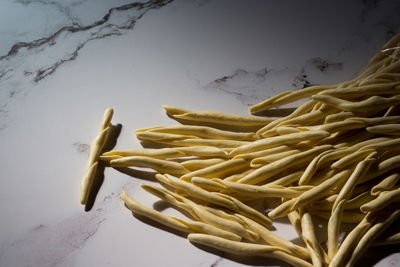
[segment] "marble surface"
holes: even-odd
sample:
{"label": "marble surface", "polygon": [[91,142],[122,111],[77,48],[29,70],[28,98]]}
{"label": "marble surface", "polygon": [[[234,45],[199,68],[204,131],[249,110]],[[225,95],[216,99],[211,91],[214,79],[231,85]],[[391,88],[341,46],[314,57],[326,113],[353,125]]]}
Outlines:
{"label": "marble surface", "polygon": [[[118,195],[123,189],[150,207],[157,200],[137,186],[144,181],[109,168],[105,170],[105,179],[92,209],[86,213],[79,203],[79,186],[88,155],[88,144],[96,136],[102,113],[107,106],[115,109],[114,123],[123,124],[116,148],[124,149],[141,147],[132,132],[137,128],[176,124],[164,114],[161,104],[169,104],[195,110],[213,110],[247,115],[249,106],[283,91],[297,89],[313,84],[329,84],[352,78],[392,35],[400,31],[400,4],[398,0],[330,1],[312,1],[164,0],[136,2],[125,0],[2,0],[0,6],[0,266],[220,266],[282,266],[281,262],[269,260],[251,261],[210,253],[190,244],[186,239],[135,218],[124,206]],[[399,266],[400,256],[398,249],[387,249],[378,253],[370,253],[362,261],[364,266]],[[296,234],[287,223],[277,223],[278,233],[287,239],[296,239]],[[173,214],[173,210],[167,209],[166,213]]]}

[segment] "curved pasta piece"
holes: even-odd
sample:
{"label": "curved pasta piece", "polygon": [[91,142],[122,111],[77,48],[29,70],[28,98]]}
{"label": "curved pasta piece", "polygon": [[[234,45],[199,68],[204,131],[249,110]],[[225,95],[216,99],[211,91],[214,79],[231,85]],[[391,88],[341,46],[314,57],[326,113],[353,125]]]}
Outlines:
{"label": "curved pasta piece", "polygon": [[226,159],[218,158],[210,158],[208,159],[196,159],[188,160],[181,162],[181,165],[191,172],[218,164],[226,161],[224,160]]}
{"label": "curved pasta piece", "polygon": [[152,129],[148,129],[147,132],[153,132],[162,133],[183,135],[196,136],[201,138],[212,139],[219,139],[238,140],[251,141],[257,139],[256,134],[252,132],[237,132],[222,130],[206,126],[184,125],[177,125],[173,126],[163,127],[159,127]]}
{"label": "curved pasta piece", "polygon": [[269,164],[263,166],[257,169],[251,173],[242,178],[238,182],[240,183],[255,184],[263,182],[272,177],[282,172],[286,169],[293,168],[303,165],[310,161],[317,155],[331,148],[331,145],[323,145],[301,152],[297,153],[282,159],[273,162]]}
{"label": "curved pasta piece", "polygon": [[262,117],[249,116],[241,115],[237,115],[219,112],[209,111],[198,111],[196,112],[191,112],[183,113],[172,115],[174,118],[187,120],[190,121],[202,123],[210,123],[214,124],[223,125],[243,127],[262,127],[271,122],[277,118],[269,117],[270,118]]}
{"label": "curved pasta piece", "polygon": [[312,265],[307,262],[289,254],[287,250],[279,247],[257,244],[244,243],[216,237],[210,235],[200,234],[189,234],[188,237],[189,241],[207,246],[209,246],[222,251],[236,255],[253,256],[258,256],[265,257],[276,258],[291,264],[294,266],[305,267],[312,267]]}
{"label": "curved pasta piece", "polygon": [[305,131],[305,132],[289,134],[281,136],[276,136],[268,138],[257,140],[247,144],[245,144],[236,148],[230,152],[230,156],[235,156],[240,154],[258,151],[278,146],[292,144],[296,144],[302,141],[309,140],[321,139],[330,136],[329,132],[323,131]]}
{"label": "curved pasta piece", "polygon": [[215,157],[228,158],[228,153],[223,149],[212,146],[204,146],[198,145],[200,146],[182,147],[174,147],[173,149],[180,152],[184,153],[185,156],[189,156],[208,157]]}
{"label": "curved pasta piece", "polygon": [[130,166],[150,168],[159,172],[166,173],[171,173],[179,175],[185,174],[190,172],[179,163],[165,160],[142,156],[129,156],[110,161],[110,165],[114,167],[126,167]]}
{"label": "curved pasta piece", "polygon": [[364,158],[372,153],[373,153],[377,154],[374,149],[368,149],[366,150],[360,150],[353,153],[347,155],[335,162],[331,165],[331,168],[336,169],[343,169],[355,163],[356,162],[358,162]]}
{"label": "curved pasta piece", "polygon": [[389,190],[391,190],[396,184],[400,179],[400,173],[394,173],[382,179],[378,184],[373,187],[372,186],[371,192],[370,190],[372,196],[378,196],[381,192]]}
{"label": "curved pasta piece", "polygon": [[280,95],[273,97],[255,105],[250,108],[250,113],[255,114],[263,112],[274,107],[293,102],[309,97],[318,93],[325,90],[336,87],[334,86],[311,86],[300,90],[281,93]]}
{"label": "curved pasta piece", "polygon": [[144,141],[151,141],[174,140],[194,139],[198,139],[199,137],[191,135],[184,135],[167,133],[163,133],[148,131],[142,131],[140,132],[136,131],[136,136],[139,140]]}
{"label": "curved pasta piece", "polygon": [[182,176],[181,175],[181,179],[186,181],[190,181],[192,177],[197,177],[195,176],[206,178],[215,178],[219,177],[222,178],[232,174],[238,171],[240,171],[248,168],[249,167],[249,163],[247,160],[243,159],[231,159],[208,167],[191,172],[187,173]]}
{"label": "curved pasta piece", "polygon": [[326,95],[313,95],[313,100],[319,101],[326,104],[334,107],[340,110],[354,112],[364,112],[370,110],[382,110],[393,105],[397,105],[400,104],[400,98],[397,96],[388,98],[377,96],[372,96],[365,100],[357,102],[353,102]]}
{"label": "curved pasta piece", "polygon": [[167,144],[175,146],[213,146],[217,148],[232,148],[241,146],[250,143],[246,141],[227,140],[211,139],[189,138],[190,139],[174,140],[158,140],[156,141],[163,144]]}
{"label": "curved pasta piece", "polygon": [[384,191],[379,194],[377,198],[361,206],[360,209],[362,212],[367,213],[367,212],[380,210],[393,203],[400,203],[400,188],[396,188],[398,189],[388,190],[390,191]]}
{"label": "curved pasta piece", "polygon": [[383,125],[379,125],[367,127],[366,130],[369,132],[377,134],[396,135],[400,135],[400,124],[385,124]]}
{"label": "curved pasta piece", "polygon": [[110,151],[102,154],[102,156],[118,156],[122,157],[131,156],[143,156],[155,158],[160,159],[173,158],[185,156],[186,154],[182,152],[175,148],[161,148],[159,149],[140,149],[120,150]]}
{"label": "curved pasta piece", "polygon": [[328,95],[341,98],[350,99],[374,95],[386,95],[388,94],[393,95],[400,94],[400,82],[394,82],[390,83],[380,84],[375,84],[355,87],[339,88],[334,88],[322,91],[318,94],[324,95]]}
{"label": "curved pasta piece", "polygon": [[325,253],[322,248],[317,239],[315,232],[314,227],[310,213],[306,211],[303,211],[301,215],[302,236],[310,253],[311,258],[312,260],[313,266],[318,267],[323,267],[325,264],[325,257],[324,253]]}

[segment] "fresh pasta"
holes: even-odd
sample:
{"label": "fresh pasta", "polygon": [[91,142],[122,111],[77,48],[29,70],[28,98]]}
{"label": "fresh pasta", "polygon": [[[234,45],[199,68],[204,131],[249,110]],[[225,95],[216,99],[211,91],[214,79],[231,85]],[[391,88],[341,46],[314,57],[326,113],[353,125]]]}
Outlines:
{"label": "fresh pasta", "polygon": [[[253,114],[262,114],[272,108],[301,100],[307,99],[289,115],[281,117],[244,116],[212,111],[196,111],[169,105],[163,106],[169,117],[181,123],[173,126],[158,126],[135,131],[136,137],[143,142],[155,143],[161,148],[104,151],[111,129],[112,109],[107,109],[103,116],[99,133],[91,145],[90,154],[81,187],[81,204],[87,204],[99,164],[106,163],[112,167],[148,168],[155,171],[155,179],[162,187],[144,183],[141,188],[182,212],[182,218],[168,215],[143,205],[124,191],[120,196],[130,211],[185,234],[190,242],[214,248],[227,253],[278,259],[294,266],[354,266],[367,248],[375,245],[398,244],[400,240],[399,233],[381,238],[382,231],[390,226],[400,215],[398,207],[400,200],[400,56],[400,35],[395,35],[354,79],[331,85],[315,85],[291,92],[285,92],[252,106],[249,111]],[[274,219],[286,217],[303,241],[302,245],[295,244],[273,232]],[[326,227],[321,240],[316,220],[322,220]],[[323,239],[327,241],[326,249],[322,244]]]}

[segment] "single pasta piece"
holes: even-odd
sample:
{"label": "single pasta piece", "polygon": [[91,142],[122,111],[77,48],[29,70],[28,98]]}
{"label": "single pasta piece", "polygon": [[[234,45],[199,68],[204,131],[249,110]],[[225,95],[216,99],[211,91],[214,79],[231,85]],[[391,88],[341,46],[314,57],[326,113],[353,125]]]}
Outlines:
{"label": "single pasta piece", "polygon": [[228,153],[223,149],[212,146],[191,146],[187,147],[174,147],[173,149],[179,152],[184,153],[185,156],[189,156],[208,157],[213,157],[218,158],[216,157],[224,158],[228,158]]}
{"label": "single pasta piece", "polygon": [[264,185],[276,185],[287,186],[295,182],[299,181],[299,180],[303,173],[303,171],[296,171],[281,177]]}
{"label": "single pasta piece", "polygon": [[188,160],[181,162],[181,165],[191,172],[194,171],[201,169],[220,163],[225,162],[225,160],[221,158],[209,158],[205,159],[194,159]]}
{"label": "single pasta piece", "polygon": [[363,160],[358,163],[357,164],[353,172],[347,180],[342,188],[339,193],[334,203],[333,208],[334,210],[341,200],[346,200],[351,197],[351,195],[354,189],[357,184],[359,178],[364,176],[368,171],[372,164],[375,162],[377,153],[373,151],[370,155]]}
{"label": "single pasta piece", "polygon": [[167,141],[179,140],[192,139],[198,139],[199,137],[191,135],[183,135],[177,134],[163,133],[147,131],[140,132],[136,131],[136,137],[141,141],[152,141],[154,142],[166,140]]}
{"label": "single pasta piece", "polygon": [[338,203],[334,209],[332,209],[332,213],[328,221],[328,228],[327,232],[328,238],[328,256],[331,260],[337,252],[338,251],[339,243],[339,234],[342,214],[346,201],[343,199]]}
{"label": "single pasta piece", "polygon": [[328,151],[325,151],[316,156],[307,166],[305,170],[302,174],[298,181],[299,186],[300,185],[304,185],[308,183],[308,182],[317,171],[322,163],[324,163],[324,159],[327,159],[327,155],[334,153],[334,151],[330,150],[326,150]]}
{"label": "single pasta piece", "polygon": [[340,110],[353,112],[376,111],[382,110],[393,105],[397,105],[400,104],[400,98],[396,96],[388,98],[377,96],[372,96],[365,100],[357,102],[353,102],[326,95],[313,95],[313,100],[319,101],[326,104],[334,107]]}
{"label": "single pasta piece", "polygon": [[194,234],[188,234],[189,241],[207,246],[235,255],[254,256],[258,256],[270,258],[275,258],[286,262],[294,266],[305,267],[313,267],[310,263],[289,254],[286,249],[275,246],[271,246],[258,244],[245,243],[212,236],[204,234]]}
{"label": "single pasta piece", "polygon": [[355,114],[352,112],[340,111],[342,112],[331,114],[325,117],[325,119],[324,123],[331,123],[335,122],[342,121],[349,118],[355,117]]}
{"label": "single pasta piece", "polygon": [[265,137],[269,136],[268,133],[269,131],[273,130],[276,126],[285,121],[307,113],[312,110],[312,109],[316,103],[316,101],[310,100],[301,105],[296,109],[289,115],[285,117],[276,119],[260,129],[256,132],[257,135]]}
{"label": "single pasta piece", "polygon": [[325,253],[317,239],[315,232],[314,227],[310,213],[306,211],[302,211],[301,218],[302,236],[310,253],[310,254],[312,261],[314,267],[321,267],[325,265],[325,258],[323,254]]}
{"label": "single pasta piece", "polygon": [[371,172],[360,178],[358,184],[361,184],[369,181],[384,174],[393,170],[400,167],[400,155],[392,157],[391,157],[380,162],[375,166],[372,166],[375,168],[371,168]]}
{"label": "single pasta piece", "polygon": [[185,153],[178,150],[174,148],[162,148],[158,149],[139,149],[121,150],[111,151],[103,153],[102,156],[118,156],[122,157],[131,156],[145,156],[160,159],[173,158],[185,156]]}
{"label": "single pasta piece", "polygon": [[389,190],[391,190],[396,184],[400,179],[400,173],[394,173],[382,179],[381,182],[374,186],[371,190],[371,195],[376,196],[378,196],[381,192]]}
{"label": "single pasta piece", "polygon": [[367,213],[367,212],[380,210],[393,203],[400,203],[400,187],[389,191],[384,191],[379,194],[377,198],[361,206],[360,209],[362,212]]}
{"label": "single pasta piece", "polygon": [[295,154],[301,152],[301,150],[297,149],[293,149],[291,150],[262,157],[259,157],[254,159],[250,162],[250,166],[254,168],[257,168],[262,166],[284,158]]}
{"label": "single pasta piece", "polygon": [[130,166],[150,168],[159,172],[166,173],[171,173],[179,175],[185,174],[190,172],[179,163],[165,160],[142,156],[129,156],[110,161],[111,167],[126,167]]}
{"label": "single pasta piece", "polygon": [[214,180],[216,179],[212,179],[197,177],[192,177],[190,182],[197,186],[208,191],[218,191],[226,189],[226,186],[223,184],[216,181]]}
{"label": "single pasta piece", "polygon": [[351,154],[345,156],[339,160],[335,162],[331,165],[331,168],[336,169],[343,169],[355,163],[356,162],[358,162],[369,155],[373,153],[377,154],[377,152],[373,149],[369,149],[365,150],[360,150]]}
{"label": "single pasta piece", "polygon": [[380,84],[375,84],[355,87],[341,88],[336,88],[325,90],[318,94],[324,95],[328,95],[345,99],[351,99],[368,96],[375,95],[386,95],[388,94],[393,95],[400,94],[400,82],[394,82],[390,83]]}
{"label": "single pasta piece", "polygon": [[191,138],[187,138],[189,139],[185,139],[179,140],[177,139],[173,140],[169,140],[165,139],[161,140],[152,140],[159,143],[168,145],[177,146],[185,146],[189,147],[192,146],[213,146],[217,148],[232,148],[241,146],[250,143],[247,141],[225,140],[215,139],[209,139]]}
{"label": "single pasta piece", "polygon": [[377,134],[396,135],[400,135],[400,124],[385,124],[383,125],[379,125],[367,127],[366,130],[369,132]]}
{"label": "single pasta piece", "polygon": [[[223,125],[245,127],[262,127],[276,119],[274,118],[269,118],[250,116],[237,115],[219,112],[209,111],[201,111],[195,112],[191,111],[183,113],[176,113],[178,109],[173,109],[176,114],[169,113],[173,118],[182,119],[195,122],[206,123],[210,123]],[[171,110],[168,105],[167,108],[164,105],[163,107],[167,112]]]}
{"label": "single pasta piece", "polygon": [[277,154],[290,151],[294,149],[296,149],[295,148],[288,145],[281,145],[283,146],[279,146],[272,148],[268,148],[264,150],[242,154],[237,155],[232,158],[236,158],[251,159],[258,158],[268,156],[273,156]]}
{"label": "single pasta piece", "polygon": [[[341,222],[343,223],[347,223],[354,224],[359,223],[365,218],[365,214],[362,213],[362,212],[351,210],[347,211],[344,211],[341,216]],[[328,220],[331,216],[332,215],[331,211],[326,211],[310,210],[310,213],[323,219]]]}
{"label": "single pasta piece", "polygon": [[101,123],[100,132],[92,143],[90,147],[90,152],[88,161],[87,165],[83,179],[81,183],[80,202],[82,205],[86,205],[93,186],[96,172],[98,164],[99,157],[107,141],[111,127],[111,121],[113,114],[113,109],[109,108],[104,113],[103,118]]}
{"label": "single pasta piece", "polygon": [[152,132],[172,134],[183,135],[196,136],[201,138],[212,139],[219,139],[238,140],[251,141],[257,139],[256,134],[252,132],[237,132],[222,130],[206,126],[182,125],[174,125],[176,126],[160,127],[153,128],[147,129],[143,129],[147,132]]}
{"label": "single pasta piece", "polygon": [[283,145],[296,144],[302,141],[309,140],[313,140],[320,139],[330,136],[329,132],[325,131],[306,131],[304,132],[296,133],[280,136],[276,136],[268,138],[257,140],[247,144],[241,145],[243,146],[238,147],[230,152],[230,156],[235,156],[240,154],[258,151],[266,149]]}
{"label": "single pasta piece", "polygon": [[255,105],[250,108],[250,113],[255,114],[263,112],[274,107],[286,104],[300,100],[314,95],[322,91],[337,87],[334,85],[332,86],[311,86],[297,91],[280,93],[280,95],[273,97]]}
{"label": "single pasta piece", "polygon": [[376,125],[387,124],[396,123],[400,122],[400,116],[385,116],[383,117],[375,117],[371,118],[359,117],[352,117],[348,119],[351,120],[356,120],[365,122],[368,125]]}
{"label": "single pasta piece", "polygon": [[240,171],[248,168],[249,167],[249,163],[247,160],[243,159],[231,159],[208,167],[191,172],[185,174],[180,178],[186,181],[190,181],[192,177],[197,177],[195,176],[206,178],[216,178],[220,177],[222,178],[232,174],[238,171]]}

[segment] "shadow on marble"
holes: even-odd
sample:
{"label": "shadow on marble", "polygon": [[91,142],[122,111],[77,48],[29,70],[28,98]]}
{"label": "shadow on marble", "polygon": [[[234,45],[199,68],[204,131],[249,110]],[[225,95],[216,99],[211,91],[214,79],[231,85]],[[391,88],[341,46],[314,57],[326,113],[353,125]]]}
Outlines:
{"label": "shadow on marble", "polygon": [[[392,245],[388,245],[386,246],[369,248],[364,252],[362,256],[359,260],[355,262],[354,266],[372,267],[376,265],[379,262],[389,256],[393,254],[400,253],[400,248],[398,244],[394,244]],[[393,265],[389,265],[392,266],[398,266],[399,262],[392,262]]]}
{"label": "shadow on marble", "polygon": [[260,112],[255,115],[260,116],[277,117],[284,117],[290,115],[294,110],[295,112],[296,108],[275,108]]}
{"label": "shadow on marble", "polygon": [[143,223],[144,223],[155,228],[157,228],[161,230],[181,237],[186,239],[187,234],[182,232],[166,226],[162,224],[148,218],[144,216],[136,214],[132,212],[132,216]]}
{"label": "shadow on marble", "polygon": [[[251,266],[274,266],[289,267],[292,266],[281,261],[269,258],[257,257],[245,257],[237,255],[233,255],[219,250],[202,245],[191,243],[191,244],[200,249],[207,252],[220,257],[224,259],[228,259],[233,261],[239,263]],[[187,239],[187,234],[181,232],[166,226],[148,218],[134,213],[132,211],[132,216],[143,223],[175,235]],[[157,207],[163,209],[168,208],[168,203],[162,203],[156,204],[157,202],[153,206],[153,208],[157,209],[156,205]],[[215,264],[211,266],[216,266]]]}
{"label": "shadow on marble", "polygon": [[143,180],[149,181],[153,181],[153,182],[157,181],[155,177],[155,175],[158,173],[153,171],[148,171],[140,170],[128,167],[114,167],[112,168],[119,172],[120,172],[129,176]]}
{"label": "shadow on marble", "polygon": [[190,243],[194,246],[202,250],[207,252],[222,257],[220,258],[228,259],[232,261],[250,266],[264,266],[266,267],[271,266],[290,267],[293,265],[290,265],[282,261],[275,259],[263,257],[247,257],[239,255],[235,255],[231,254],[212,248],[202,245],[194,243]]}
{"label": "shadow on marble", "polygon": [[[94,177],[93,182],[87,202],[85,206],[85,211],[90,211],[92,208],[96,199],[96,197],[104,181],[104,172],[105,168],[108,164],[102,161],[99,161]],[[115,125],[111,125],[111,129],[106,143],[101,153],[112,150],[115,147],[118,137],[120,134],[122,128],[122,124],[117,124]]]}

